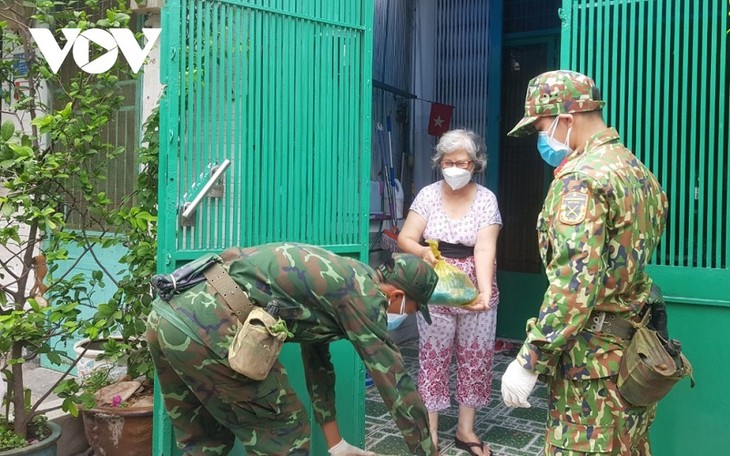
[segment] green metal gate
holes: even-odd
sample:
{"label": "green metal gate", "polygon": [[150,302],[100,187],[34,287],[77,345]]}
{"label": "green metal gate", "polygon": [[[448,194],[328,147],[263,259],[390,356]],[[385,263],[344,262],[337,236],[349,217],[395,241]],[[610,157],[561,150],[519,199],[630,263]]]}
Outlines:
{"label": "green metal gate", "polygon": [[667,231],[653,259],[650,273],[665,292],[669,308],[670,334],[682,340],[695,369],[698,387],[690,391],[687,383],[680,384],[660,405],[658,419],[651,432],[655,453],[664,456],[687,454],[721,454],[727,452],[730,441],[725,425],[730,404],[725,383],[717,380],[730,377],[730,367],[724,354],[726,343],[724,336],[730,323],[730,180],[728,149],[730,130],[728,22],[728,0],[563,0],[562,67],[576,70],[593,76],[607,101],[606,117],[609,125],[616,127],[627,145],[656,175],[667,192],[670,204]]}
{"label": "green metal gate", "polygon": [[[339,253],[367,260],[369,203],[369,189],[372,43],[372,1],[328,0],[262,0],[250,1],[168,0],[162,10],[161,78],[166,90],[161,105],[161,155],[159,271],[167,271],[203,253],[221,250],[232,245],[252,245],[279,240],[299,241],[320,245]],[[364,395],[363,376],[361,362],[349,344],[333,344],[332,351],[338,371],[338,409],[343,436],[361,444],[364,439]],[[154,455],[174,454],[167,418],[160,411],[156,419]],[[297,347],[288,347],[282,355],[300,397],[307,402]],[[327,454],[320,431],[314,430],[313,454]]]}

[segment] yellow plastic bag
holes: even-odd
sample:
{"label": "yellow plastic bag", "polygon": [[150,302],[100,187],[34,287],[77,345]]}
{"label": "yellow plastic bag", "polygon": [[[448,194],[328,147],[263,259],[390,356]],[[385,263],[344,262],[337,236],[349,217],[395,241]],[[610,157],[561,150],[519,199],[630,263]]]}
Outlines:
{"label": "yellow plastic bag", "polygon": [[437,260],[434,269],[439,278],[437,285],[428,303],[434,305],[458,306],[467,305],[473,303],[478,297],[478,290],[469,277],[461,270],[455,266],[449,263],[442,257],[438,248],[438,241],[434,240],[426,240]]}

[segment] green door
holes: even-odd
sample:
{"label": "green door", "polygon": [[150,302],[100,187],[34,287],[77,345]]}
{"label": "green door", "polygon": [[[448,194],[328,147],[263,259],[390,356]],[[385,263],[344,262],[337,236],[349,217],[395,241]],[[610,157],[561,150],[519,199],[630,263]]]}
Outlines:
{"label": "green door", "polygon": [[[372,35],[373,2],[276,0],[240,1],[168,0],[162,11],[161,79],[166,89],[161,103],[160,224],[159,271],[168,271],[206,252],[217,252],[231,245],[251,245],[280,240],[306,242],[366,260],[368,248]],[[364,368],[351,346],[343,342],[331,347],[337,370],[338,415],[344,438],[362,444],[364,440]],[[157,397],[154,455],[176,454],[168,422]],[[301,399],[308,402],[297,346],[288,346],[282,356]],[[314,430],[313,454],[327,454],[319,429]]]}
{"label": "green door", "polygon": [[681,382],[659,406],[658,416],[651,435],[655,454],[665,456],[693,454],[702,455],[727,454],[730,441],[727,425],[730,397],[726,392],[730,368],[725,350],[727,329],[730,324],[730,178],[727,153],[730,124],[727,17],[728,0],[563,0],[562,67],[593,75],[607,103],[604,115],[609,125],[617,128],[627,146],[655,173],[668,195],[670,207],[666,233],[653,259],[650,272],[664,292],[668,307],[670,336],[681,340],[686,354],[693,364],[698,387],[691,391],[688,381]]}
{"label": "green door", "polygon": [[499,198],[504,227],[499,237],[497,265],[500,290],[500,302],[508,303],[507,310],[500,310],[497,330],[498,336],[520,340],[524,338],[525,321],[536,313],[547,287],[547,283],[537,245],[536,222],[548,187],[553,178],[551,168],[547,166],[536,151],[535,136],[515,138],[506,136],[507,132],[524,116],[524,105],[525,89],[530,79],[540,73],[557,68],[559,36],[555,33],[548,33],[504,40],[502,55],[501,120],[500,125],[501,153],[499,163]]}

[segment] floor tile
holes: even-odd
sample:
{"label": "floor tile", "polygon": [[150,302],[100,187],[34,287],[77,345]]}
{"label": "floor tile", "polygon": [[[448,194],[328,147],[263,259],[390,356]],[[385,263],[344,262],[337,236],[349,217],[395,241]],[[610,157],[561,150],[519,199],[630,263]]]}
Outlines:
{"label": "floor tile", "polygon": [[[494,360],[494,378],[492,388],[492,400],[489,406],[478,410],[475,419],[475,429],[484,441],[490,445],[494,456],[542,456],[547,402],[547,391],[544,385],[538,384],[529,399],[532,405],[530,409],[512,409],[502,403],[500,391],[502,374],[514,357],[514,352],[496,354]],[[409,452],[398,429],[395,425],[376,388],[370,387],[366,389],[366,449],[383,455],[406,456]],[[452,406],[439,414],[439,443],[441,456],[468,456],[467,452],[454,447],[454,437],[457,424],[458,406],[452,398]],[[401,351],[408,372],[416,379],[418,371],[418,354],[417,341],[410,341],[401,344]],[[452,394],[456,371],[452,369]]]}

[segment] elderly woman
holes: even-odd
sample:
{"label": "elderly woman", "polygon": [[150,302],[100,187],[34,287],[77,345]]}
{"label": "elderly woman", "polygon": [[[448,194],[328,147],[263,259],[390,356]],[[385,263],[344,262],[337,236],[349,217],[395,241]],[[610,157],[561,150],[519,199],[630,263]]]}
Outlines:
{"label": "elderly woman", "polygon": [[477,456],[490,455],[491,451],[474,432],[475,409],[487,406],[490,402],[498,294],[496,278],[496,245],[502,222],[495,195],[488,189],[472,181],[474,174],[483,173],[486,167],[486,156],[481,138],[471,130],[457,129],[445,133],[438,142],[432,163],[440,169],[444,179],[423,188],[416,196],[398,239],[399,246],[403,251],[417,255],[433,265],[436,261],[431,249],[421,243],[421,239],[437,239],[443,258],[466,273],[478,288],[479,295],[475,303],[465,307],[429,306],[433,323],[429,325],[419,316],[418,325],[420,336],[418,389],[428,410],[431,435],[437,446],[438,412],[450,406],[449,378],[452,354],[456,354],[457,380],[455,398],[459,405],[458,425],[455,437],[455,446]]}

